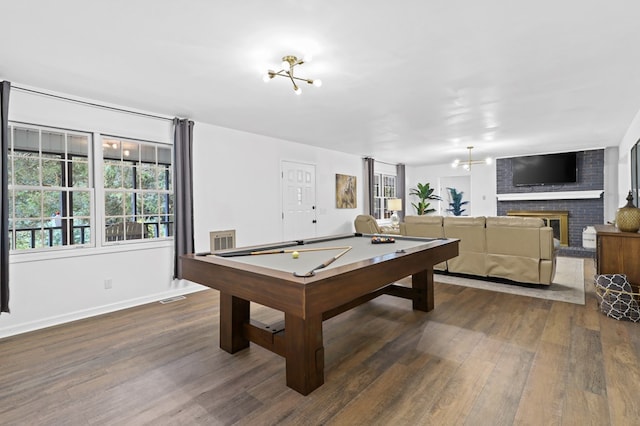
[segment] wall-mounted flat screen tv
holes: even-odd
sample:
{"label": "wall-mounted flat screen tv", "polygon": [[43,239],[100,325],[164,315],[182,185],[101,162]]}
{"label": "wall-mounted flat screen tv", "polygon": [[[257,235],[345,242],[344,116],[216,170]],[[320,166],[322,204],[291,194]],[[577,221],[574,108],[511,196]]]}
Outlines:
{"label": "wall-mounted flat screen tv", "polygon": [[513,186],[532,185],[543,185],[577,183],[577,152],[565,153],[538,155],[512,158]]}

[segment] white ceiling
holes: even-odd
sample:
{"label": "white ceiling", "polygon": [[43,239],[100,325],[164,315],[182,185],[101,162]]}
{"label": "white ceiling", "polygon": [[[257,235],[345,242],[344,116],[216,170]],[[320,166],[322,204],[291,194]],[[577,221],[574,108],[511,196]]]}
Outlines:
{"label": "white ceiling", "polygon": [[[494,157],[617,146],[640,106],[640,2],[636,0],[443,0],[415,1],[341,0],[186,0],[113,0],[107,1],[67,0],[7,1],[1,7],[0,78],[25,85],[171,116],[179,116],[226,127],[407,165],[445,163],[466,155],[466,146],[474,145],[474,158]],[[280,76],[265,85],[261,76],[278,65],[285,54],[313,54],[313,61],[297,67],[297,76],[323,80],[323,87],[302,86],[303,95],[295,96],[290,82]]]}

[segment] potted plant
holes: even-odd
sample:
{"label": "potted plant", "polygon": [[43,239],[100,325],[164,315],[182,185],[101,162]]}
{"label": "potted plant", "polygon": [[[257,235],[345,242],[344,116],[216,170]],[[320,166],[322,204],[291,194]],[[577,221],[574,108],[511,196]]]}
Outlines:
{"label": "potted plant", "polygon": [[449,204],[450,208],[446,210],[451,213],[455,216],[459,216],[466,210],[461,208],[464,205],[468,204],[468,201],[462,201],[463,192],[458,192],[456,188],[447,187],[448,192],[449,190],[450,200]]}
{"label": "potted plant", "polygon": [[424,215],[435,211],[435,208],[430,208],[430,203],[426,200],[442,200],[440,196],[432,194],[435,189],[430,187],[429,183],[424,184],[418,183],[416,187],[411,189],[409,195],[414,195],[419,198],[419,202],[416,204],[412,202],[412,206],[416,209],[418,215]]}

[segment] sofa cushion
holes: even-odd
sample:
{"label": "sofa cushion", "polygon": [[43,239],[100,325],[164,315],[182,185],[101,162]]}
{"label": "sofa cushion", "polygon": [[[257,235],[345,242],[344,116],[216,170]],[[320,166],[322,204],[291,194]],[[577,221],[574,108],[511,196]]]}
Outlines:
{"label": "sofa cushion", "polygon": [[488,253],[486,258],[487,268],[487,276],[508,279],[520,282],[536,284],[540,284],[540,262],[537,258],[503,255],[497,255]]}
{"label": "sofa cushion", "polygon": [[541,258],[540,239],[540,229],[544,227],[544,222],[541,218],[509,217],[490,217],[486,219],[487,227],[486,233],[487,239],[487,252],[491,254],[525,257],[537,260]]}
{"label": "sofa cushion", "polygon": [[498,216],[494,217],[487,217],[486,220],[487,227],[492,226],[504,226],[515,227],[536,228],[540,228],[545,226],[545,221],[541,218],[526,217],[508,216]]}
{"label": "sofa cushion", "polygon": [[443,221],[443,216],[437,215],[409,215],[405,217],[405,223],[424,224],[442,225]]}
{"label": "sofa cushion", "polygon": [[541,260],[552,260],[553,235],[546,231],[553,231],[545,225],[543,219],[539,218],[501,216],[487,218],[487,275],[514,280],[521,282],[540,284],[550,284],[553,278],[554,263],[541,267]]}
{"label": "sofa cushion", "polygon": [[[410,215],[405,217],[404,220],[400,227],[402,235],[433,238],[444,238],[443,221],[443,217],[439,215]],[[438,264],[434,265],[434,270],[442,271],[447,269],[446,261]]]}
{"label": "sofa cushion", "polygon": [[485,217],[444,217],[443,222],[444,234],[446,238],[456,238],[460,239],[460,251],[480,252],[484,253],[486,251],[485,238]]}
{"label": "sofa cushion", "polygon": [[448,268],[449,272],[486,276],[486,263],[485,265],[486,251],[485,217],[445,217],[443,220],[444,236],[447,238],[456,238],[460,240],[459,247],[459,255],[456,257],[447,261]]}
{"label": "sofa cushion", "polygon": [[406,235],[415,236],[435,238],[444,238],[444,233],[442,225],[443,223],[443,216],[428,216],[424,215],[422,216],[406,216],[404,222],[404,227]]}

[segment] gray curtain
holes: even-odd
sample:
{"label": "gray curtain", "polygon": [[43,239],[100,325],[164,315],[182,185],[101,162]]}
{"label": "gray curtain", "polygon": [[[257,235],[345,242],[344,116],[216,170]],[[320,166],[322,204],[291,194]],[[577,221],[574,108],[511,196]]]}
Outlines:
{"label": "gray curtain", "polygon": [[396,164],[396,196],[402,199],[402,211],[398,212],[399,221],[403,222],[404,220],[406,208],[405,195],[406,188],[405,187],[406,182],[405,173],[405,164]]}
{"label": "gray curtain", "polygon": [[194,253],[193,207],[193,163],[192,154],[194,122],[187,119],[174,118],[174,192],[175,205],[174,242],[174,278],[181,279],[182,275],[179,259],[182,254]]}
{"label": "gray curtain", "polygon": [[364,175],[364,181],[363,185],[364,195],[364,214],[373,215],[374,211],[374,183],[374,164],[375,162],[373,158],[367,157],[363,159]]}
{"label": "gray curtain", "polygon": [[0,87],[0,146],[1,150],[0,159],[2,197],[0,211],[0,272],[0,313],[5,312],[10,312],[9,307],[9,231],[8,204],[8,155],[9,145],[8,122],[9,97],[11,84],[7,81],[2,81]]}

